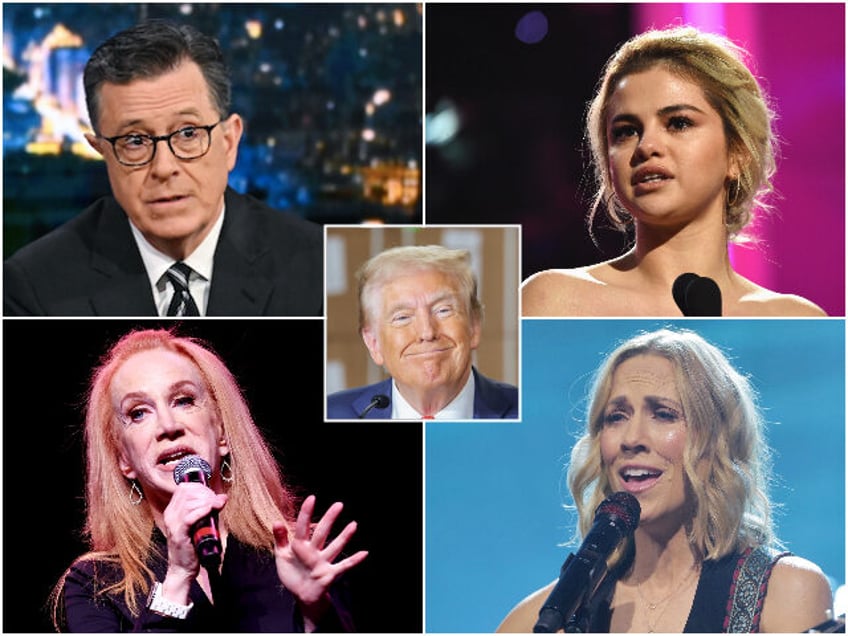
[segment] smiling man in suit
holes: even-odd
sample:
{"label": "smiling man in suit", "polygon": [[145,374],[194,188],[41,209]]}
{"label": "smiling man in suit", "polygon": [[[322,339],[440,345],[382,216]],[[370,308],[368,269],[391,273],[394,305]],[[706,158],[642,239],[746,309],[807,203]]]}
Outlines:
{"label": "smiling man in suit", "polygon": [[454,420],[518,418],[518,387],[487,378],[474,367],[472,357],[480,343],[484,310],[477,294],[477,280],[472,270],[469,251],[446,248],[438,245],[391,247],[372,257],[357,272],[360,334],[374,363],[383,367],[391,377],[371,385],[339,391],[328,396],[327,419],[427,419]]}
{"label": "smiling man in suit", "polygon": [[230,112],[231,81],[218,42],[190,27],[153,19],[116,34],[95,50],[84,71],[86,98],[93,132],[88,141],[104,158],[112,192],[57,229],[20,250],[4,263],[4,315],[101,316],[320,316],[323,312],[323,235],[321,226],[273,209],[228,187],[228,175],[235,165],[244,123],[238,114]]}

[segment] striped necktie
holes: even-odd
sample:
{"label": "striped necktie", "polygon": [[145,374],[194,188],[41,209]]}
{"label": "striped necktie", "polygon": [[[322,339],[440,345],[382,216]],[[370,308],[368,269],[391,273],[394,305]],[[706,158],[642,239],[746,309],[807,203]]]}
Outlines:
{"label": "striped necktie", "polygon": [[167,311],[167,316],[199,316],[199,312],[194,300],[190,293],[188,285],[190,275],[193,270],[183,262],[177,262],[169,268],[166,274],[174,289],[172,299]]}

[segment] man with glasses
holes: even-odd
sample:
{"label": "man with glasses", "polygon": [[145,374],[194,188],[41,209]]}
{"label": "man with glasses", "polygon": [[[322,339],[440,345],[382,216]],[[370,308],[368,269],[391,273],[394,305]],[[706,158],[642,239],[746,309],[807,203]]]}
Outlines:
{"label": "man with glasses", "polygon": [[244,121],[230,110],[230,81],[221,50],[214,40],[190,27],[153,19],[116,34],[95,50],[84,71],[86,99],[93,132],[87,140],[104,158],[113,196],[100,199],[72,220],[14,254],[4,265],[4,315],[103,316],[153,315],[320,316],[323,312],[323,239],[321,226],[273,209],[228,187],[228,175],[235,165]]}

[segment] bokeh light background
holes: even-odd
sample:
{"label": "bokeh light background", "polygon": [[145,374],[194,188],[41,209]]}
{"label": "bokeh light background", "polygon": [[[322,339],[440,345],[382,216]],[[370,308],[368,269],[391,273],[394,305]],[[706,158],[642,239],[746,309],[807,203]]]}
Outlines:
{"label": "bokeh light background", "polygon": [[274,207],[322,223],[357,223],[367,219],[388,222],[421,222],[423,7],[412,3],[315,3],[3,3],[3,183],[4,259],[22,246],[79,213],[97,198],[110,192],[105,166],[82,137],[90,129],[81,78],[84,66],[94,49],[108,37],[147,18],[163,18],[191,25],[219,40],[232,78],[232,111],[241,114],[246,124],[236,165],[228,182],[238,192],[250,194]]}

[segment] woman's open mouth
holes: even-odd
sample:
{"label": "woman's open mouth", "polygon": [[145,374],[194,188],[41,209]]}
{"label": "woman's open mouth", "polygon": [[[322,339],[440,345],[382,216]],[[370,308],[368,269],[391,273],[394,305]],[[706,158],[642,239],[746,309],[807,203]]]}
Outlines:
{"label": "woman's open mouth", "polygon": [[654,486],[659,480],[663,473],[662,470],[649,467],[631,467],[622,468],[619,473],[624,490],[631,493],[640,493]]}

